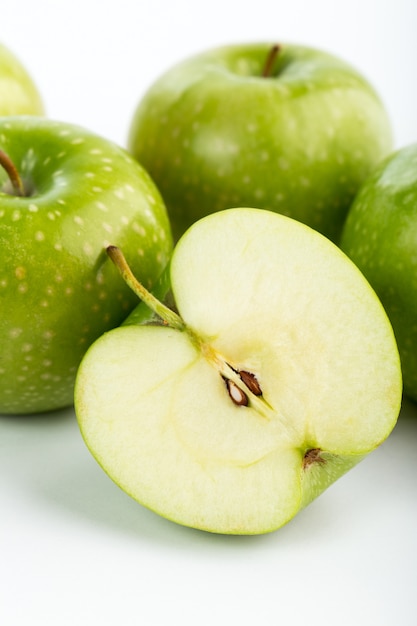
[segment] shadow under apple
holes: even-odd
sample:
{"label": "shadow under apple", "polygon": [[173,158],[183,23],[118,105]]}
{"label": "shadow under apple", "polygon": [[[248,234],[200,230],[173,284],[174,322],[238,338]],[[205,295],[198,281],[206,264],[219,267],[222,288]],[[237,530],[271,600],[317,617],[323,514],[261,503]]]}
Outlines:
{"label": "shadow under apple", "polygon": [[[184,527],[168,521],[137,503],[121,490],[105,473],[90,454],[81,437],[73,410],[67,410],[39,416],[21,417],[0,417],[0,439],[3,443],[0,464],[4,467],[2,473],[8,487],[20,494],[27,500],[42,501],[55,517],[63,512],[66,517],[72,516],[77,523],[92,525],[110,532],[135,538],[139,542],[149,542],[166,547],[195,550],[196,546],[210,550],[215,546],[231,549],[245,547],[270,547],[272,542],[275,546],[302,545],[317,541],[321,537],[326,536],[328,540],[339,537],[355,519],[367,514],[363,506],[374,506],[369,494],[360,501],[360,513],[351,482],[362,481],[359,468],[365,463],[372,464],[373,456],[367,459],[298,515],[295,519],[278,531],[270,534],[257,536],[241,536],[217,535]],[[416,422],[410,419],[405,424],[414,429]]]}

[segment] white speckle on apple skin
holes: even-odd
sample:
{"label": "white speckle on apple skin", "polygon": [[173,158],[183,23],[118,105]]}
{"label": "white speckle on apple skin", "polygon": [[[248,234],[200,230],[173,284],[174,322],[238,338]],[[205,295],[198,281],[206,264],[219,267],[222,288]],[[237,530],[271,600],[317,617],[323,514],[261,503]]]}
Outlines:
{"label": "white speckle on apple skin", "polygon": [[74,145],[80,145],[84,143],[85,143],[85,139],[80,137],[78,137],[71,140],[71,144]]}
{"label": "white speckle on apple skin", "polygon": [[15,339],[17,339],[22,333],[23,332],[21,328],[14,328],[10,330],[9,334],[10,338]]}
{"label": "white speckle on apple skin", "polygon": [[108,212],[108,208],[103,202],[99,201],[100,202],[96,202],[96,207],[100,210],[104,212]]}
{"label": "white speckle on apple skin", "polygon": [[136,222],[135,221],[132,225],[132,230],[136,233],[143,237],[145,237],[146,233],[146,231],[144,227]]}
{"label": "white speckle on apple skin", "polygon": [[35,240],[39,242],[41,242],[45,240],[45,234],[41,231],[37,231],[35,234]]}

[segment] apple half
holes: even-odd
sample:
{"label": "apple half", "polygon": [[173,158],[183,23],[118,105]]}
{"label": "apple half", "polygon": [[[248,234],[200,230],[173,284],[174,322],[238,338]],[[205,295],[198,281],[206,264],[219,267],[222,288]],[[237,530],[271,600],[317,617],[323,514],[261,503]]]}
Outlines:
{"label": "apple half", "polygon": [[159,318],[146,325],[128,324],[106,333],[91,346],[81,364],[76,381],[75,406],[81,432],[89,449],[110,477],[138,502],[177,523],[217,533],[258,534],[278,529],[327,487],[386,439],[395,425],[400,408],[402,389],[399,356],[391,325],[375,293],[355,265],[330,240],[293,219],[259,209],[240,208],[212,214],[193,224],[176,246],[170,265],[170,282],[177,310],[169,309],[135,282],[121,251],[113,247],[107,250],[126,280],[142,298],[141,307],[150,307]]}

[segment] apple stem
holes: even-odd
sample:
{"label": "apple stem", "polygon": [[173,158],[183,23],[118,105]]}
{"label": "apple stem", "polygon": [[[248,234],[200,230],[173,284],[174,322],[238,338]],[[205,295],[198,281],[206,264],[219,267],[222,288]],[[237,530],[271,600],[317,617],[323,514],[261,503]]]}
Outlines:
{"label": "apple stem", "polygon": [[17,169],[15,165],[11,159],[4,151],[0,150],[0,165],[6,172],[14,189],[15,195],[20,196],[25,196],[25,192],[23,184],[21,178]]}
{"label": "apple stem", "polygon": [[275,44],[270,49],[264,65],[262,73],[262,77],[267,78],[271,76],[273,65],[281,49],[281,45]]}
{"label": "apple stem", "polygon": [[186,326],[183,320],[173,311],[162,303],[139,282],[131,270],[121,250],[117,246],[111,245],[106,248],[107,254],[119,271],[126,283],[139,298],[170,327],[181,331],[185,330]]}

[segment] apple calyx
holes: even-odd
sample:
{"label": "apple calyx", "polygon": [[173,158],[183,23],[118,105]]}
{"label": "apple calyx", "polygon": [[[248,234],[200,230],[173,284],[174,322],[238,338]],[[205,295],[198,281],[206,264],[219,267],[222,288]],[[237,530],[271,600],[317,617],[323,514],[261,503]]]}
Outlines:
{"label": "apple calyx", "polygon": [[238,406],[255,406],[263,417],[269,419],[268,413],[272,409],[262,396],[262,389],[258,380],[252,372],[237,369],[230,364],[208,343],[187,326],[183,319],[175,312],[160,301],[142,285],[134,275],[122,251],[116,245],[109,245],[106,249],[107,254],[118,270],[125,282],[140,299],[158,316],[162,319],[164,325],[182,332],[186,332],[192,342],[212,366],[216,368],[225,383],[229,395],[234,404]]}
{"label": "apple calyx", "polygon": [[304,454],[302,466],[304,471],[305,470],[314,464],[318,464],[322,465],[326,464],[326,459],[322,455],[322,450],[319,448],[310,448]]}
{"label": "apple calyx", "polygon": [[12,160],[4,151],[0,150],[0,165],[6,172],[9,178],[14,193],[9,195],[15,195],[21,197],[26,195],[23,183],[19,173],[15,165]]}
{"label": "apple calyx", "polygon": [[270,49],[263,68],[262,75],[263,78],[267,78],[271,76],[274,63],[282,47],[278,44],[274,44]]}

